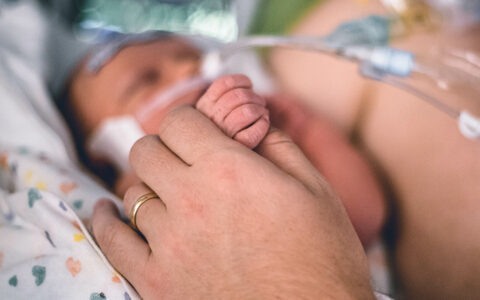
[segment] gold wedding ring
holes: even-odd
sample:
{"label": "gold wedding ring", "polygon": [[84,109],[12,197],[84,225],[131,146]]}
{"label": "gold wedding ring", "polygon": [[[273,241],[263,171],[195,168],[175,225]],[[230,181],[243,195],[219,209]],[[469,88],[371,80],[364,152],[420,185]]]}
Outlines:
{"label": "gold wedding ring", "polygon": [[157,194],[153,193],[149,193],[143,195],[136,200],[130,212],[130,225],[134,230],[138,230],[136,223],[136,215],[138,211],[141,206],[142,205],[149,200],[157,198],[160,199]]}

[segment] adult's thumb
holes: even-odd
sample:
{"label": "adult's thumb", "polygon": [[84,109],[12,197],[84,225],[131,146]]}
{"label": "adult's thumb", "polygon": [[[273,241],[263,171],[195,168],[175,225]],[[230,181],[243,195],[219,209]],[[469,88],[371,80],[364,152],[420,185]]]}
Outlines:
{"label": "adult's thumb", "polygon": [[324,178],[305,156],[301,150],[292,140],[287,134],[275,128],[271,127],[267,135],[256,149],[259,154],[273,163],[278,167],[299,181],[315,195],[320,196],[333,193],[331,188]]}

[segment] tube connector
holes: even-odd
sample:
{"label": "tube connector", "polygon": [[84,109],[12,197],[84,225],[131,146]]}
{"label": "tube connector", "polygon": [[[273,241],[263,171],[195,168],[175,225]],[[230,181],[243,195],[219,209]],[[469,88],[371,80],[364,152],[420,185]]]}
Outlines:
{"label": "tube connector", "polygon": [[203,59],[201,66],[201,73],[204,79],[211,80],[218,78],[223,72],[225,63],[223,60],[220,52],[218,51],[211,51],[206,54]]}
{"label": "tube connector", "polygon": [[[398,77],[409,77],[414,67],[415,58],[412,52],[386,47],[372,47],[374,48],[366,47],[356,46],[354,47],[347,47],[341,51],[341,55],[346,58],[362,62],[361,68],[367,70],[375,70],[375,74],[392,75]],[[369,77],[369,74],[363,74]]]}
{"label": "tube connector", "polygon": [[383,71],[388,74],[400,77],[409,77],[414,65],[414,55],[410,52],[396,49],[388,47],[375,47],[372,52],[368,61],[374,68]]}

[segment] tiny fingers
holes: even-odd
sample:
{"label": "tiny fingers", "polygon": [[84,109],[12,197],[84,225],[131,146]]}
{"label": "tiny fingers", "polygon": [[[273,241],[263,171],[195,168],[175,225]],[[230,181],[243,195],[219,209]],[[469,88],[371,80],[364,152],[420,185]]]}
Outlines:
{"label": "tiny fingers", "polygon": [[221,97],[225,94],[232,90],[240,88],[244,88],[249,89],[253,86],[248,76],[237,74],[235,75],[230,75],[224,76],[214,81],[197,103],[195,107],[205,114],[210,117],[208,113],[213,111],[212,108]]}
{"label": "tiny fingers", "polygon": [[246,75],[229,75],[216,80],[197,104],[196,108],[208,117],[227,135],[251,149],[255,148],[267,134],[270,124],[269,112],[266,106],[266,100],[262,97],[256,94],[252,89],[252,84]]}
{"label": "tiny fingers", "polygon": [[241,131],[251,126],[257,121],[262,118],[269,122],[269,115],[268,110],[264,107],[260,106],[256,104],[246,104],[237,108],[230,113],[219,125],[224,132],[230,137],[234,137],[236,135]]}
{"label": "tiny fingers", "polygon": [[270,127],[270,123],[268,115],[261,117],[253,124],[237,133],[234,137],[234,139],[249,148],[252,149],[256,148],[268,133]]}
{"label": "tiny fingers", "polygon": [[224,122],[229,115],[240,107],[244,107],[245,105],[254,104],[260,107],[266,108],[266,102],[263,97],[256,94],[252,89],[239,88],[230,91],[221,97],[212,108],[212,112],[207,112],[207,114],[218,126],[222,127]]}

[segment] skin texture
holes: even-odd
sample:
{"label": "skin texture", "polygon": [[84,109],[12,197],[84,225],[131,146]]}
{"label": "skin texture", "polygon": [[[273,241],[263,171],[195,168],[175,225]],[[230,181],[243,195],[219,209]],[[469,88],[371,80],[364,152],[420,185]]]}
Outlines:
{"label": "skin texture", "polygon": [[[480,293],[480,259],[477,252],[480,247],[480,222],[478,217],[480,190],[478,183],[480,179],[480,146],[460,135],[454,121],[411,95],[384,85],[366,82],[357,76],[354,66],[325,57],[292,51],[274,50],[270,62],[278,80],[287,86],[289,92],[298,96],[316,110],[328,116],[347,133],[354,133],[362,146],[376,164],[377,170],[383,173],[391,191],[396,221],[393,234],[392,253],[397,283],[405,299],[476,299]],[[329,30],[340,21],[374,12],[382,12],[381,4],[372,0],[369,5],[358,6],[351,1],[336,0],[317,7],[294,30],[294,34],[321,34]],[[396,42],[396,46],[413,50],[428,57],[433,46],[480,51],[479,28],[470,30],[464,37],[457,33],[418,33]],[[477,101],[473,97],[469,99],[449,100],[456,105],[467,108],[477,115],[480,111]],[[324,96],[327,85],[330,94],[343,95],[339,102],[334,98],[322,98],[323,102],[314,100]]]}
{"label": "skin texture", "polygon": [[[291,97],[278,95],[264,97],[254,93],[252,82],[244,75],[231,75],[217,79],[207,89],[201,88],[182,97],[153,113],[153,117],[140,121],[146,133],[155,134],[161,121],[168,110],[181,103],[196,103],[196,107],[208,117],[229,137],[252,149],[257,147],[269,130],[271,113],[273,125],[287,132],[306,154],[311,161],[325,176],[343,202],[364,246],[368,247],[378,236],[385,219],[386,211],[381,189],[368,165],[362,157],[330,122],[314,114],[309,113]],[[197,73],[199,61],[198,53],[186,44],[177,39],[168,39],[146,44],[130,46],[119,53],[97,74],[90,74],[81,67],[72,81],[71,96],[72,108],[81,129],[86,137],[107,117],[125,114],[134,114],[143,105],[176,82],[193,76]],[[130,186],[139,180],[134,174],[119,174],[115,187],[116,194],[123,195]]]}
{"label": "skin texture", "polygon": [[215,81],[197,103],[196,107],[214,122],[228,136],[241,143],[251,149],[255,148],[266,135],[270,126],[270,122],[269,113],[266,100],[262,97],[254,93],[252,89],[252,84],[248,77],[241,75],[235,75],[233,76],[226,76]]}
{"label": "skin texture", "polygon": [[[143,299],[373,299],[364,252],[343,207],[326,182],[289,138],[279,131],[272,130],[258,147],[257,154],[226,136],[203,114],[189,106],[183,106],[170,111],[160,124],[158,135],[147,136],[138,141],[132,150],[130,159],[137,175],[161,198],[148,201],[138,210],[137,223],[145,241],[119,219],[119,213],[111,202],[102,201],[97,204],[92,221],[94,236],[113,265],[133,284]],[[136,198],[150,190],[143,185],[136,185],[127,191],[124,210],[128,213]]]}

